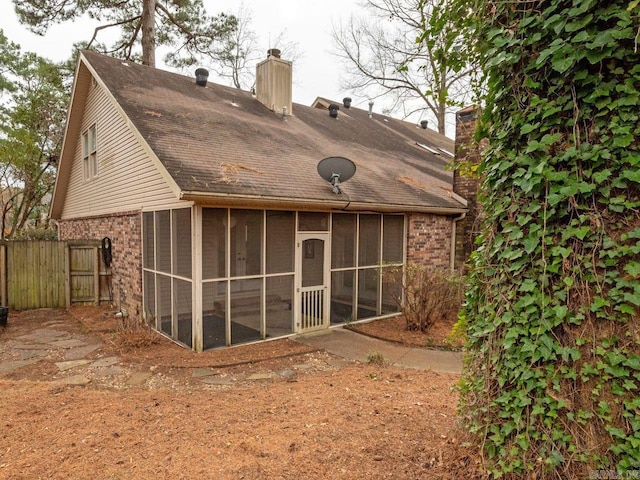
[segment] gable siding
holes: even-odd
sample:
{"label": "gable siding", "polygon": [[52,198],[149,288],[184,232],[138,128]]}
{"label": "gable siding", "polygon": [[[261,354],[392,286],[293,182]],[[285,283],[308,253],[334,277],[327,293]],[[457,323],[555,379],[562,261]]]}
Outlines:
{"label": "gable siding", "polygon": [[[177,199],[145,149],[138,141],[133,131],[100,86],[92,82],[88,95],[80,132],[75,141],[75,153],[61,219],[66,219],[108,214],[126,211],[138,210],[144,207],[153,208],[176,205]],[[98,176],[88,181],[84,181],[83,168],[82,133],[95,123],[97,135]]]}

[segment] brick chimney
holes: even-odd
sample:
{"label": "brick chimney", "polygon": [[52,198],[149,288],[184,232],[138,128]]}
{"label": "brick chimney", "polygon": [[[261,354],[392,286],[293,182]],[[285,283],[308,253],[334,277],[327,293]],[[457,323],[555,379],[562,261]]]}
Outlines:
{"label": "brick chimney", "polygon": [[271,110],[279,114],[286,115],[292,115],[292,62],[280,59],[280,50],[276,49],[269,49],[267,59],[259,63],[256,68],[256,99]]}
{"label": "brick chimney", "polygon": [[[475,172],[470,172],[470,167],[477,166],[480,162],[481,152],[485,145],[484,141],[478,143],[474,137],[480,110],[473,105],[456,112],[455,167],[453,179],[453,191],[468,201],[468,211],[465,218],[456,223],[455,254],[454,265],[457,270],[461,270],[475,248],[474,242],[479,232],[480,208],[477,198],[480,180]],[[460,161],[464,163],[460,169]]]}

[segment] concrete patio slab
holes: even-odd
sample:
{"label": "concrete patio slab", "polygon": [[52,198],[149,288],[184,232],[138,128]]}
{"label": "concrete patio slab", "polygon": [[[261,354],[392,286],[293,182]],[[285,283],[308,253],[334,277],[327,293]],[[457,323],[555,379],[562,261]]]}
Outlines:
{"label": "concrete patio slab", "polygon": [[421,370],[430,370],[442,373],[462,373],[462,353],[427,349],[406,347],[402,345],[370,337],[342,328],[335,328],[329,330],[293,337],[295,341],[317,348],[321,348],[332,354],[345,358],[365,362],[371,354],[382,355],[386,364]]}

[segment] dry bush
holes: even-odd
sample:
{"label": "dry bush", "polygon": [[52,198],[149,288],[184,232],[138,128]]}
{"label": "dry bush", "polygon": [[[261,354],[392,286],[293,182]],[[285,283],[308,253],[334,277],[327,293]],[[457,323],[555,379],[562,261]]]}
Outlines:
{"label": "dry bush", "polygon": [[381,352],[375,351],[373,351],[368,353],[366,360],[367,363],[378,366],[385,366],[386,364],[386,360],[384,356]]}
{"label": "dry bush", "polygon": [[146,324],[138,319],[127,317],[118,319],[112,342],[118,348],[123,351],[128,351],[139,348],[147,347],[158,343],[160,339],[158,334]]}
{"label": "dry bush", "polygon": [[387,290],[398,305],[406,320],[407,330],[426,332],[436,321],[456,315],[460,309],[464,298],[464,285],[462,277],[458,273],[429,268],[416,264],[410,263],[405,266],[404,274],[401,269],[386,269],[384,281],[393,286]]}

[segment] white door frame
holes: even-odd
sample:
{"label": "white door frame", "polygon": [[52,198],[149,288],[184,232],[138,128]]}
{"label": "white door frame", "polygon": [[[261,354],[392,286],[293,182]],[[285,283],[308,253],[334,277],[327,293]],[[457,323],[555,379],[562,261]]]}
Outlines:
{"label": "white door frame", "polygon": [[[296,279],[295,302],[294,329],[295,333],[300,333],[323,329],[329,327],[330,297],[330,236],[329,232],[298,232],[296,236]],[[324,242],[323,255],[323,285],[308,287],[302,287],[303,264],[304,248],[303,250],[304,240],[316,239]],[[303,315],[303,305],[312,303],[311,309],[321,314],[321,316],[313,318]]]}

